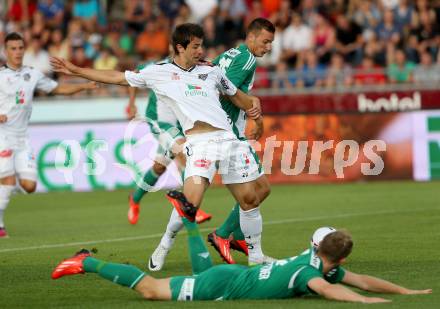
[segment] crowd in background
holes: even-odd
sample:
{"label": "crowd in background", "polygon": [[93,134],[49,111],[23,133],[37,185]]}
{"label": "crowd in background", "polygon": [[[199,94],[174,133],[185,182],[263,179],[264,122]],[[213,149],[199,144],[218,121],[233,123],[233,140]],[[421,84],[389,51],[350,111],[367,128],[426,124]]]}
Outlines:
{"label": "crowd in background", "polygon": [[[271,53],[258,60],[257,78],[254,87],[265,88],[332,87],[394,83],[440,84],[440,0],[255,0],[66,0],[0,0],[0,38],[2,42],[6,33],[14,31],[22,33],[27,45],[24,63],[51,75],[49,56],[56,56],[68,59],[77,65],[105,69],[134,69],[139,62],[158,61],[168,55],[170,34],[176,25],[186,22],[200,23],[205,31],[206,59],[212,59],[226,49],[234,46],[244,38],[246,25],[256,17],[268,17],[276,26],[276,34]],[[5,60],[2,51],[0,62]]]}

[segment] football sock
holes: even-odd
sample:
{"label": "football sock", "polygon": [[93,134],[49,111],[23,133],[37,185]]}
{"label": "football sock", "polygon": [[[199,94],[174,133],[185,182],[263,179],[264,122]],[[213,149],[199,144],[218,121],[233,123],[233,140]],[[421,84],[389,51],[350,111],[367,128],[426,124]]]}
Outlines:
{"label": "football sock", "polygon": [[173,208],[166,230],[162,238],[160,243],[164,248],[169,249],[173,246],[176,237],[178,232],[183,228],[182,218],[179,215],[177,211]]}
{"label": "football sock", "polygon": [[4,228],[4,212],[8,205],[10,200],[10,196],[11,196],[15,189],[15,186],[5,185],[0,185],[0,227]]}
{"label": "football sock", "polygon": [[101,277],[117,284],[131,288],[134,288],[139,281],[147,274],[136,267],[131,265],[114,263],[110,263],[97,259],[93,257],[86,257],[83,262],[84,271],[88,273],[97,273]]}
{"label": "football sock", "polygon": [[244,234],[243,233],[240,227],[236,228],[233,232],[233,238],[236,240],[245,240]]}
{"label": "football sock", "polygon": [[198,226],[196,222],[190,222],[187,218],[182,218],[183,223],[188,233],[188,241],[189,251],[192,268],[193,274],[198,274],[208,269],[213,266],[212,260],[208,250],[201,236]]}
{"label": "football sock", "polygon": [[238,203],[236,203],[226,220],[223,223],[217,230],[216,228],[215,234],[220,237],[226,239],[228,239],[231,233],[235,230],[240,228],[240,207]]}
{"label": "football sock", "polygon": [[259,207],[253,209],[245,211],[240,208],[240,226],[245,238],[248,248],[248,252],[249,262],[258,263],[263,260],[264,257],[262,252],[261,245],[262,219]]}
{"label": "football sock", "polygon": [[139,185],[133,194],[133,199],[135,203],[139,203],[144,195],[149,192],[148,189],[156,184],[160,176],[156,174],[154,170],[152,168],[147,171],[143,178],[143,183],[146,187],[139,187]]}

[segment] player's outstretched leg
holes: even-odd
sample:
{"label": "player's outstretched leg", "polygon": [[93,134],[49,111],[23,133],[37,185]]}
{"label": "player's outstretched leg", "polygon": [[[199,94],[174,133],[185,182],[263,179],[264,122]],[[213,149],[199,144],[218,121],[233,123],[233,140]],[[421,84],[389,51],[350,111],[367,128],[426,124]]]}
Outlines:
{"label": "player's outstretched leg", "polygon": [[149,192],[148,189],[154,187],[160,177],[166,170],[166,166],[163,165],[157,162],[155,162],[152,167],[144,174],[142,186],[138,186],[134,192],[129,195],[129,200],[128,221],[132,224],[136,224],[139,218],[140,206],[141,199]]}
{"label": "player's outstretched leg", "polygon": [[8,205],[10,200],[10,196],[11,196],[15,189],[15,186],[9,185],[1,185],[0,183],[0,238],[8,238],[8,236],[4,223],[4,213]]}
{"label": "player's outstretched leg", "polygon": [[131,265],[124,264],[110,263],[94,258],[88,250],[83,249],[78,252],[72,257],[65,260],[58,264],[52,273],[52,279],[58,279],[67,275],[71,275],[89,273],[96,273],[101,277],[117,284],[131,288],[134,288],[146,274],[146,273]]}

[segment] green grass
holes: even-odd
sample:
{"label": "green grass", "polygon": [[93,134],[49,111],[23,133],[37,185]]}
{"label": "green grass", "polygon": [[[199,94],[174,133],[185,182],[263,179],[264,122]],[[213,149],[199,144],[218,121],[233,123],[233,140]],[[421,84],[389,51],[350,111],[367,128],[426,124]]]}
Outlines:
{"label": "green grass", "polygon": [[[183,303],[144,301],[131,290],[117,286],[94,275],[66,277],[56,281],[50,279],[50,274],[54,266],[62,259],[69,256],[82,246],[98,249],[97,258],[119,262],[128,262],[143,268],[159,240],[159,235],[164,231],[171,208],[161,192],[148,195],[144,200],[139,223],[135,226],[129,225],[126,218],[127,191],[112,192],[74,193],[57,193],[14,196],[6,214],[6,220],[10,239],[0,239],[0,308],[43,308],[54,307],[77,308],[148,308],[152,307],[217,308],[265,308],[345,308],[364,307],[359,305],[326,301],[317,297],[285,300]],[[298,254],[308,245],[311,234],[317,227],[327,225],[348,229],[353,235],[355,246],[346,266],[351,271],[373,274],[412,288],[434,288],[433,295],[411,296],[387,295],[394,303],[374,306],[388,308],[437,308],[440,303],[440,275],[438,242],[440,238],[440,227],[439,183],[386,182],[336,185],[304,185],[274,186],[271,195],[262,207],[264,222],[263,247],[268,255],[281,258]],[[213,220],[201,226],[204,235],[220,224],[232,207],[233,200],[224,188],[211,188],[207,193],[203,208],[214,215]],[[164,269],[154,276],[164,277],[191,273],[185,238],[183,232],[178,238]],[[245,256],[233,253],[239,263],[246,263]],[[215,251],[210,249],[216,263],[221,262]]]}

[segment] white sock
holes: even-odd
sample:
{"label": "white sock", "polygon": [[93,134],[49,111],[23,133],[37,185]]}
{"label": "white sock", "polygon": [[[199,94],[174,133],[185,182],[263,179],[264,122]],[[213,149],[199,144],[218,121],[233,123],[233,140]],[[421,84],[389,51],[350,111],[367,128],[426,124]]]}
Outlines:
{"label": "white sock", "polygon": [[15,186],[5,185],[0,185],[0,227],[4,228],[4,212],[8,205],[10,200],[10,196],[11,196],[15,189]]}
{"label": "white sock", "polygon": [[240,208],[240,226],[245,238],[248,248],[248,258],[249,262],[257,263],[261,263],[264,257],[261,246],[262,223],[262,219],[259,207],[253,209],[245,211]]}
{"label": "white sock", "polygon": [[169,222],[167,226],[166,231],[161,240],[160,244],[165,248],[169,250],[173,245],[178,232],[184,227],[182,220],[178,213],[176,209],[173,208],[173,210],[170,217]]}

